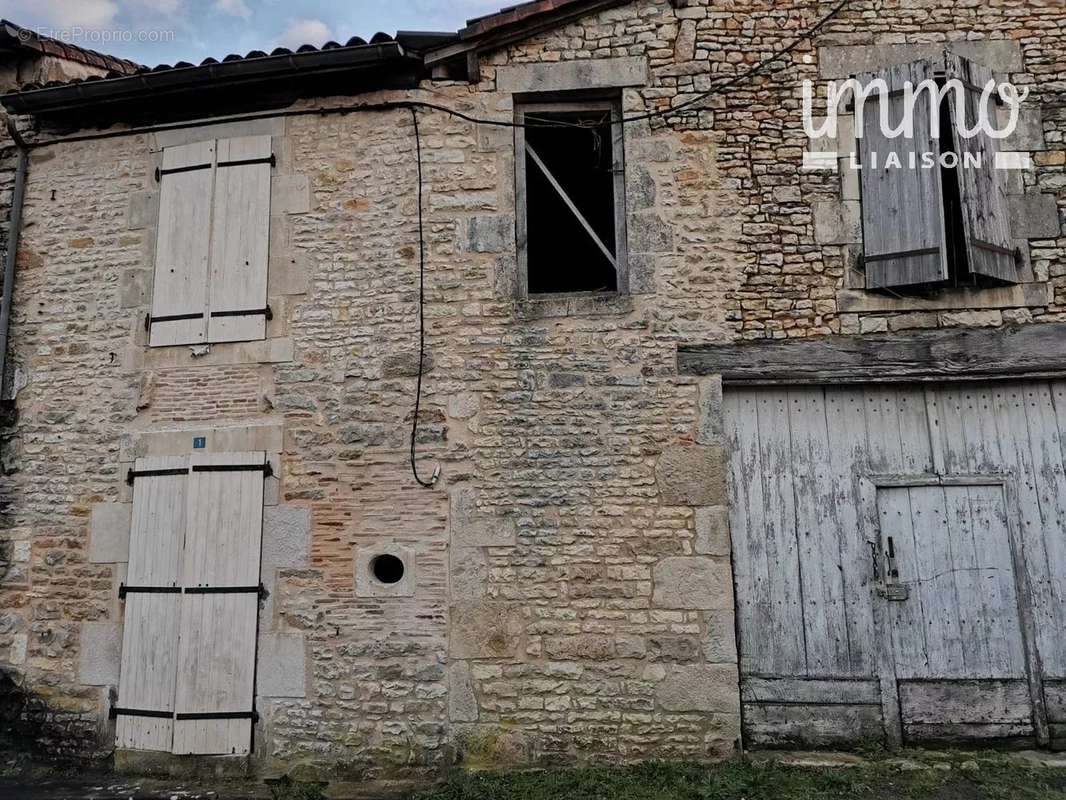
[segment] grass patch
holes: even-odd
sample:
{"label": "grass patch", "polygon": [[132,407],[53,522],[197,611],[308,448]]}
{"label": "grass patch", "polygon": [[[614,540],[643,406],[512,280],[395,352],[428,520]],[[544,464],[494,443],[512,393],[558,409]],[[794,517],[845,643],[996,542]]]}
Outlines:
{"label": "grass patch", "polygon": [[493,773],[456,772],[444,785],[410,796],[414,800],[1066,800],[1066,770],[1034,767],[1007,756],[976,757],[972,754],[937,754],[919,753],[846,767],[797,767],[768,762],[735,761],[716,765],[664,763],[649,763],[628,767]]}
{"label": "grass patch", "polygon": [[271,800],[323,800],[324,794],[324,784],[318,783],[295,781],[285,775],[281,780],[268,783],[268,787],[271,794]]}

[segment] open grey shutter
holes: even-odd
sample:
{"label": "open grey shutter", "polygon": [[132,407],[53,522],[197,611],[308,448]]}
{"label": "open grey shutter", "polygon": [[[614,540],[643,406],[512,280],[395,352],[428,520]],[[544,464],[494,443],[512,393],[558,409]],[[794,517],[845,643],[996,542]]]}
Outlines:
{"label": "open grey shutter", "polygon": [[[860,143],[863,239],[867,289],[899,287],[947,280],[948,271],[940,169],[922,169],[920,160],[923,153],[940,154],[939,141],[930,132],[931,115],[926,94],[916,106],[914,116],[914,137],[909,139],[902,135],[890,139],[882,132],[880,103],[888,103],[890,124],[897,127],[906,109],[902,91],[907,80],[915,86],[934,77],[934,64],[925,60],[894,66],[879,74],[866,74],[858,77],[864,86],[879,76],[887,82],[889,95],[882,99],[877,92],[865,100]],[[893,153],[898,157],[899,165],[888,165]],[[917,166],[911,167],[911,157],[918,159]]]}
{"label": "open grey shutter", "polygon": [[182,561],[182,606],[174,728],[174,754],[248,754],[251,745],[259,592],[263,497],[266,460],[263,452],[202,454],[192,456],[189,480],[185,549]]}
{"label": "open grey shutter", "polygon": [[271,136],[253,136],[219,140],[210,254],[211,265],[208,338],[210,342],[248,341],[264,338],[266,317],[271,167]]}
{"label": "open grey shutter", "polygon": [[116,745],[121,749],[170,751],[172,746],[180,603],[179,573],[185,529],[188,462],[186,457],[139,458],[135,465],[134,489],[129,562],[123,589],[125,600],[123,640],[116,718]]}
{"label": "open grey shutter", "polygon": [[991,124],[996,125],[996,106],[993,93],[982,103],[982,93],[987,83],[993,79],[992,70],[951,53],[947,57],[947,77],[959,80],[965,88],[963,109],[953,107],[957,149],[961,164],[957,170],[960,191],[964,232],[970,271],[975,274],[1009,282],[1019,282],[1018,269],[1011,241],[1006,193],[996,162],[997,144],[983,127],[972,136],[962,137],[959,128],[974,130],[982,110]]}
{"label": "open grey shutter", "polygon": [[204,343],[207,332],[206,309],[212,197],[214,178],[215,141],[210,140],[193,144],[164,148],[160,176],[160,199],[149,345],[154,346]]}

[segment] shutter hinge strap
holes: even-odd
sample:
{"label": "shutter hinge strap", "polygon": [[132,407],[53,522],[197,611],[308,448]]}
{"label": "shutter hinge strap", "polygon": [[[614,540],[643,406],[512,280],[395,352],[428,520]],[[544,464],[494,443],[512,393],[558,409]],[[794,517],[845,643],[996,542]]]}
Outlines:
{"label": "shutter hinge strap", "polygon": [[124,583],[120,583],[119,592],[119,598],[124,599],[127,594],[135,593],[142,594],[180,594],[183,590],[179,587],[155,586],[128,586]]}
{"label": "shutter hinge strap", "polygon": [[191,587],[163,586],[128,586],[124,583],[120,583],[118,595],[120,599],[125,599],[128,594],[257,594],[261,600],[267,597],[268,593],[263,583],[252,586],[214,586],[210,587],[204,586]]}
{"label": "shutter hinge strap", "polygon": [[193,312],[187,313],[170,315],[152,316],[149,312],[145,317],[145,330],[148,332],[153,324],[160,323],[200,319],[204,317],[204,312]]}
{"label": "shutter hinge strap", "polygon": [[172,468],[170,469],[147,470],[137,471],[131,469],[127,471],[126,484],[133,485],[136,478],[147,477],[175,476],[188,474],[188,468]]}
{"label": "shutter hinge strap", "polygon": [[174,719],[179,720],[219,720],[242,719],[249,719],[256,723],[259,721],[259,715],[254,709],[250,711],[226,712],[210,712],[174,713]]}
{"label": "shutter hinge strap", "polygon": [[262,472],[265,477],[272,477],[274,473],[270,461],[260,464],[238,464],[234,465],[216,464],[207,464],[195,465],[191,468],[193,472]]}
{"label": "shutter hinge strap", "polygon": [[209,163],[203,164],[191,165],[166,169],[156,168],[154,173],[156,182],[160,182],[162,176],[172,174],[206,169],[210,169],[212,165]]}
{"label": "shutter hinge strap", "polygon": [[184,720],[211,720],[250,719],[255,723],[259,723],[259,716],[257,711],[229,712],[179,713],[168,711],[145,709],[135,709],[113,706],[109,710],[109,719],[113,720],[120,716],[126,716]]}
{"label": "shutter hinge strap", "polygon": [[940,247],[929,247],[881,254],[869,255],[864,255],[864,265],[872,262],[911,257],[938,254],[941,252]]}
{"label": "shutter hinge strap", "polygon": [[261,599],[267,595],[264,584],[261,583],[256,586],[219,586],[207,587],[203,586],[193,587],[186,587],[183,592],[186,594],[257,594]]}
{"label": "shutter hinge strap", "polygon": [[262,315],[267,320],[273,320],[273,314],[272,309],[268,304],[264,307],[259,309],[233,310],[229,311],[212,311],[209,315],[213,318],[219,318],[234,317]]}
{"label": "shutter hinge strap", "polygon": [[267,157],[246,159],[225,161],[220,161],[216,164],[218,168],[242,166],[261,164],[268,164],[272,167],[276,167],[276,155],[273,153]]}

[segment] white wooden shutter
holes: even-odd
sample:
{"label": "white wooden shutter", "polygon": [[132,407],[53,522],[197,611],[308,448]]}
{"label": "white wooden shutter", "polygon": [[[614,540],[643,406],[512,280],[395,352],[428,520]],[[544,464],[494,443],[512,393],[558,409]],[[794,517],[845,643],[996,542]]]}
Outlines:
{"label": "white wooden shutter", "polygon": [[[129,559],[125,588],[124,626],[116,728],[116,745],[122,749],[170,751],[172,745],[175,686],[177,665],[180,600],[179,577],[186,516],[187,458],[183,457],[138,458],[134,473],[148,473],[135,477]],[[168,588],[178,590],[171,593],[157,591]]]}
{"label": "white wooden shutter", "polygon": [[265,453],[195,454],[191,460],[185,545],[181,571],[183,587],[173,752],[180,754],[248,754],[251,742],[259,593],[253,590],[259,586]]}
{"label": "white wooden shutter", "polygon": [[207,286],[215,153],[215,140],[165,148],[160,173],[160,206],[157,235],[155,270],[149,341],[151,346],[204,343],[207,333]]}
{"label": "white wooden shutter", "polygon": [[209,287],[210,318],[207,339],[212,342],[246,341],[264,338],[266,318],[271,166],[271,136],[253,136],[219,140],[210,254],[211,264]]}
{"label": "white wooden shutter", "polygon": [[[997,144],[983,128],[972,137],[964,138],[958,132],[959,123],[968,130],[975,128],[982,106],[982,90],[993,77],[991,70],[955,55],[947,55],[947,76],[960,80],[966,88],[964,108],[952,108],[953,120],[956,124],[956,144],[960,162],[958,174],[965,237],[970,271],[976,274],[1009,282],[1018,282],[1018,271],[1010,235],[1008,209],[1005,189],[995,164]],[[984,113],[991,124],[996,125],[995,95],[990,95],[985,103]],[[979,166],[969,166],[964,162],[968,155],[979,159]]]}
{"label": "white wooden shutter", "polygon": [[[905,82],[910,81],[916,88],[923,80],[934,78],[934,66],[928,60],[893,66],[878,75],[868,74],[858,77],[864,86],[879,76],[887,82],[889,94],[885,99],[875,93],[865,101],[860,145],[863,237],[867,289],[897,287],[947,280],[948,270],[940,169],[911,168],[910,159],[928,152],[940,156],[939,139],[931,135],[929,104],[925,92],[914,108],[914,137],[909,139],[902,135],[889,138],[882,133],[880,103],[888,103],[890,125],[898,126],[905,109],[902,92]],[[901,167],[888,165],[892,153],[898,157]]]}

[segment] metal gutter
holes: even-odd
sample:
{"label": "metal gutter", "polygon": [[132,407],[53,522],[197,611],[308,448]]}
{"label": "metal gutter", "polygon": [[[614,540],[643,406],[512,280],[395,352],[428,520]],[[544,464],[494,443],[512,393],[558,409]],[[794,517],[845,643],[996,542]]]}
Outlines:
{"label": "metal gutter", "polygon": [[150,95],[154,97],[175,93],[268,81],[283,77],[300,77],[341,72],[351,69],[365,69],[396,61],[408,61],[421,65],[421,59],[407,53],[397,41],[308,52],[265,56],[139,73],[135,75],[93,80],[89,79],[63,85],[5,94],[0,99],[4,106],[15,114],[48,114],[107,103],[119,103]]}
{"label": "metal gutter", "polygon": [[29,152],[24,141],[15,128],[13,123],[8,117],[7,122],[8,131],[18,149],[18,159],[16,167],[3,276],[3,290],[0,302],[0,399],[4,398],[4,387],[6,372],[6,360],[17,255],[21,226],[21,221],[29,156]]}

